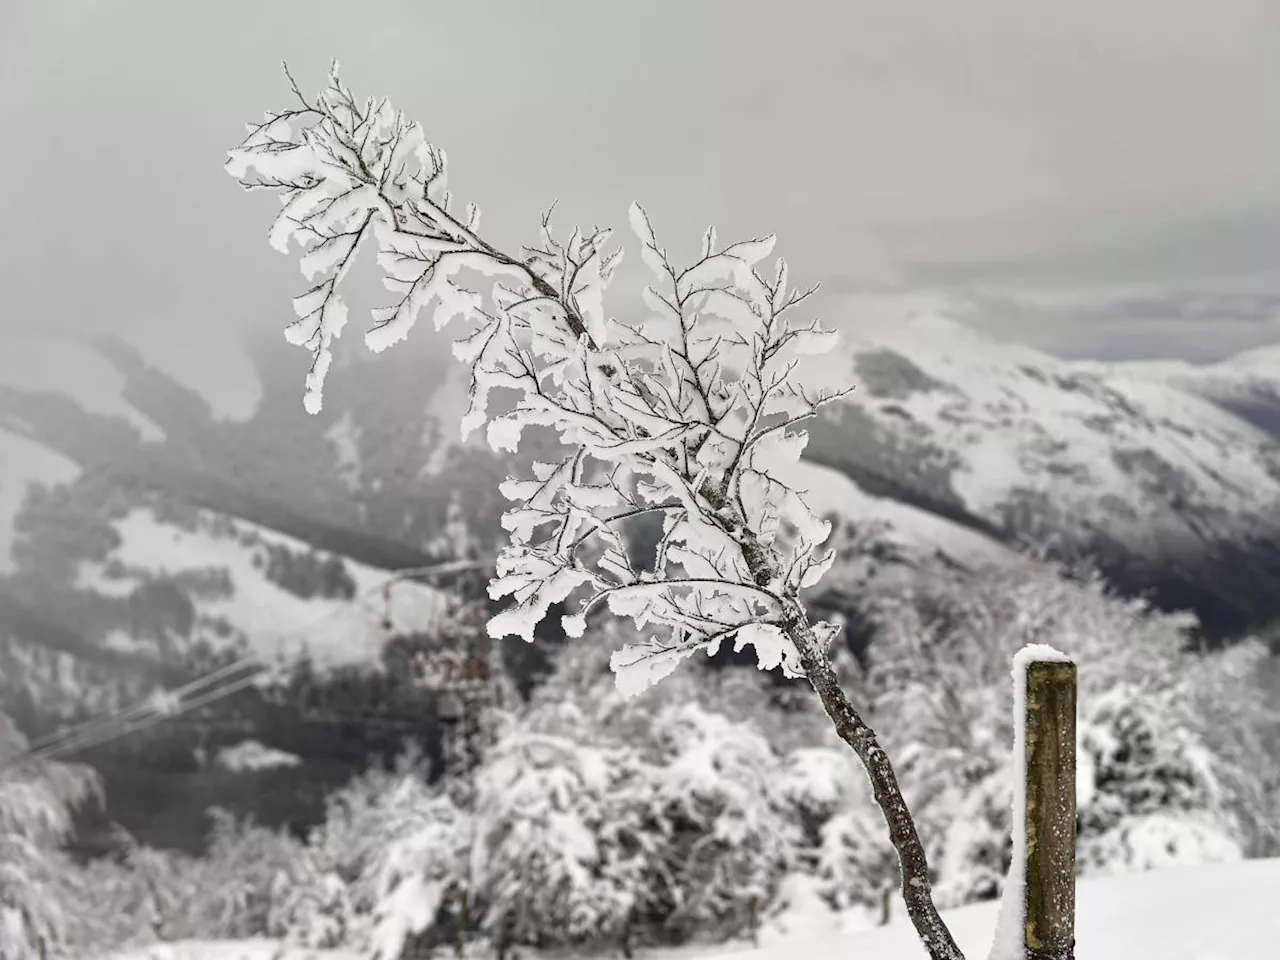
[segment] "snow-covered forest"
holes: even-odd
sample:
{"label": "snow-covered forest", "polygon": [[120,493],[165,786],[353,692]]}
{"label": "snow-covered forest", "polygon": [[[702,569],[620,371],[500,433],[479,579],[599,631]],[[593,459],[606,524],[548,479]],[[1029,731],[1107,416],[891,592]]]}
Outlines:
{"label": "snow-covered forest", "polygon": [[[895,862],[860,769],[804,692],[750,668],[722,669],[697,661],[634,700],[618,694],[607,664],[621,629],[607,621],[561,655],[555,671],[530,697],[501,709],[477,763],[438,780],[414,750],[351,781],[328,796],[323,822],[302,836],[215,814],[207,850],[199,857],[129,843],[118,856],[85,864],[60,851],[70,805],[92,798],[92,772],[58,763],[8,774],[1,797],[6,840],[6,956],[25,956],[18,944],[41,937],[55,952],[82,953],[133,944],[261,937],[394,958],[406,944],[552,950],[572,946],[607,954],[653,946],[777,935],[795,914],[811,925],[815,904],[869,928],[898,913]],[[1014,578],[975,577],[938,567],[916,584],[880,592],[879,627],[863,668],[852,656],[840,657],[840,674],[902,761],[902,779],[929,845],[944,906],[988,900],[999,894],[1009,858],[1009,658],[1027,640],[1049,641],[1081,661],[1079,872],[1082,878],[1280,855],[1274,686],[1260,643],[1209,655],[1186,652],[1186,618],[1156,613],[1110,595],[1096,579],[1068,579],[1046,564]],[[6,726],[5,748],[10,757],[23,746],[18,731]]]}

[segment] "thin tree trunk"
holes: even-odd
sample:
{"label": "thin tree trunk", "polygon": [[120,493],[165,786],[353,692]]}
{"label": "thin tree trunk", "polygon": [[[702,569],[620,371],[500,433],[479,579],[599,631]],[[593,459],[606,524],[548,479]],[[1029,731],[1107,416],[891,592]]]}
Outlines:
{"label": "thin tree trunk", "polygon": [[787,617],[786,630],[799,655],[802,668],[816,691],[839,736],[852,748],[864,766],[871,782],[875,799],[888,825],[891,842],[897,854],[901,876],[901,891],[907,912],[931,960],[965,960],[933,902],[926,854],[888,756],[879,744],[875,733],[859,714],[843,691],[833,668],[812,629],[803,610],[797,604]]}
{"label": "thin tree trunk", "polygon": [[[825,650],[813,631],[803,606],[797,599],[785,603],[782,627],[797,651],[804,674],[814,688],[838,735],[851,747],[864,766],[872,786],[874,797],[884,816],[900,867],[902,897],[909,917],[931,960],[966,960],[933,902],[927,857],[891,763],[871,727],[862,718],[844,692]],[[749,532],[737,532],[743,556],[751,575],[763,590],[778,580],[780,573],[774,552]],[[717,515],[726,507],[725,491],[721,485],[710,485],[702,493]]]}

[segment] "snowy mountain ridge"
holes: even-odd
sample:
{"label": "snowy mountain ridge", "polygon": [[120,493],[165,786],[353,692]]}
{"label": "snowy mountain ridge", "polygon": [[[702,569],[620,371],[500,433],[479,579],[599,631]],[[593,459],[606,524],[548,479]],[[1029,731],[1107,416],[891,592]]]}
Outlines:
{"label": "snowy mountain ridge", "polygon": [[1215,363],[1193,364],[1182,361],[1133,361],[1103,365],[1094,363],[1081,365],[1088,369],[1105,369],[1134,379],[1163,384],[1209,400],[1275,437],[1280,439],[1280,345],[1252,349]]}
{"label": "snowy mountain ridge", "polygon": [[[1231,592],[1236,604],[1280,590],[1280,443],[1266,431],[1211,400],[1178,387],[1098,364],[1084,365],[1058,359],[1024,346],[995,342],[962,325],[935,315],[922,315],[895,327],[880,327],[873,336],[845,338],[850,380],[858,386],[847,402],[813,426],[807,458],[845,473],[869,492],[905,500],[1009,542],[1040,544],[1095,557],[1132,588],[1145,581],[1174,593]],[[1243,589],[1230,588],[1214,565],[1254,579]]]}
{"label": "snowy mountain ridge", "polygon": [[[847,404],[906,446],[915,445],[945,476],[960,505],[973,514],[993,521],[1019,495],[1051,497],[1066,529],[1122,525],[1129,543],[1146,532],[1153,507],[1172,521],[1173,514],[1191,506],[1226,518],[1247,516],[1280,503],[1280,447],[1261,430],[1194,395],[1119,372],[1085,370],[1026,347],[996,343],[950,321],[926,315],[874,340],[849,340],[854,382],[860,386]],[[851,417],[847,410],[836,414],[837,421]]]}
{"label": "snowy mountain ridge", "polygon": [[[796,481],[819,509],[859,528],[877,527],[896,552],[943,555],[965,566],[1015,562],[1023,545],[1093,556],[1125,590],[1149,591],[1165,606],[1189,606],[1225,632],[1280,615],[1280,451],[1276,438],[1203,393],[1127,365],[1075,363],[989,338],[934,313],[842,338],[842,348],[823,360],[827,377],[857,386],[849,400],[816,421]],[[312,418],[300,409],[300,352],[271,336],[219,353],[249,358],[249,398],[234,415],[202,393],[216,377],[180,384],[164,372],[176,363],[148,359],[163,346],[33,336],[13,344],[0,368],[0,458],[0,540],[0,559],[28,597],[50,597],[85,589],[89,570],[109,597],[102,571],[111,564],[149,571],[149,579],[193,580],[182,572],[213,564],[233,543],[175,528],[162,533],[146,511],[156,504],[198,508],[265,539],[282,536],[339,557],[357,579],[428,561],[438,553],[451,508],[481,548],[498,538],[499,484],[513,466],[478,443],[460,443],[456,423],[467,391],[463,369],[448,357],[443,336],[421,329],[398,350],[372,357],[353,343],[337,356],[324,413]],[[274,613],[227,615],[236,633],[260,645],[272,629],[299,626],[320,609],[280,591],[258,594],[262,582],[246,553],[227,560],[236,592],[260,597]],[[1269,350],[1215,368],[1219,377],[1267,377]],[[122,653],[132,645],[114,629],[72,624]],[[200,616],[216,619],[219,600],[194,598]],[[53,376],[64,352],[77,377]],[[69,515],[86,528],[64,544]],[[547,456],[535,447],[520,458]]]}
{"label": "snowy mountain ridge", "polygon": [[[361,564],[330,557],[319,563],[317,582],[301,588],[287,579],[288,572],[271,573],[275,558],[306,556],[311,548],[301,541],[251,523],[199,511],[188,523],[163,522],[153,511],[137,508],[113,524],[121,540],[103,561],[81,562],[74,586],[104,596],[127,597],[149,582],[188,579],[187,593],[196,600],[188,643],[211,637],[236,642],[267,663],[307,653],[320,666],[376,663],[389,632],[383,617],[404,629],[429,630],[448,606],[445,593],[415,582],[400,583],[385,599],[381,589],[388,575]],[[109,636],[127,649],[136,649],[148,639],[118,631]],[[205,586],[193,582],[204,574]]]}
{"label": "snowy mountain ridge", "polygon": [[1248,396],[1257,393],[1268,393],[1280,399],[1280,344],[1246,350],[1220,361],[1200,364],[1179,360],[1150,360],[1078,363],[1080,367],[1162,382],[1207,396],[1228,399]]}

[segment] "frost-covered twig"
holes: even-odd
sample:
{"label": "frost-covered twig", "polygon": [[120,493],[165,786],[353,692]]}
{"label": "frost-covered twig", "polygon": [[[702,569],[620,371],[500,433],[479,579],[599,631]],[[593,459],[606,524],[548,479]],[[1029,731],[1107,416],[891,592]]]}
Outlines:
{"label": "frost-covered twig", "polygon": [[[570,636],[584,633],[586,611],[601,603],[652,635],[613,654],[619,687],[633,693],[664,677],[697,651],[714,653],[723,642],[755,646],[760,667],[810,680],[841,737],[861,757],[899,856],[906,907],[932,958],[958,960],[961,956],[933,905],[925,853],[887,757],[838,682],[826,652],[839,627],[809,620],[799,593],[818,582],[836,558],[824,545],[830,530],[784,477],[808,441],[798,424],[844,394],[802,387],[801,359],[831,349],[835,336],[815,322],[797,323],[791,318],[813,291],[792,291],[785,261],[778,259],[770,280],[759,269],[775,245],[772,236],[719,247],[714,229],[706,231],[698,260],[682,270],[672,264],[641,207],[632,205],[629,220],[655,282],[643,291],[652,318],[632,326],[605,316],[603,297],[621,253],[606,250],[609,230],[577,231],[561,242],[544,216],[539,244],[517,259],[481,240],[474,204],[462,220],[451,215],[443,154],[384,100],[357,105],[335,67],[314,106],[268,116],[229,157],[228,170],[247,186],[276,188],[286,206],[270,232],[273,245],[285,252],[292,237],[304,245],[303,272],[322,281],[297,299],[289,339],[312,350],[315,361],[307,383],[306,409],[317,413],[332,343],[347,319],[336,291],[361,243],[373,235],[395,303],[379,312],[365,342],[376,351],[405,338],[422,308],[430,308],[437,329],[459,316],[476,324],[452,349],[471,369],[470,406],[462,421],[463,437],[483,424],[494,449],[515,451],[526,426],[551,427],[570,453],[559,462],[536,463],[531,478],[508,479],[500,488],[513,505],[501,519],[511,541],[498,557],[489,595],[515,601],[488,624],[491,635],[531,638],[553,604],[581,598],[562,624]],[[650,512],[662,514],[662,534],[652,566],[638,563],[625,536],[625,520]],[[494,388],[516,390],[515,408],[494,417],[487,408]],[[465,273],[482,280],[482,292],[462,286]]]}

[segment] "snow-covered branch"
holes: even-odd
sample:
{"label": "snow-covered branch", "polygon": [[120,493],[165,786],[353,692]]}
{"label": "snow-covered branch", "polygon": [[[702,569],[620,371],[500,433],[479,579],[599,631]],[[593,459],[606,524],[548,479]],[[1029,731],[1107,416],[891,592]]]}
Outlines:
{"label": "snow-covered branch", "polygon": [[[270,233],[273,245],[285,252],[292,237],[304,245],[303,270],[320,283],[294,302],[299,318],[287,335],[316,358],[307,385],[306,409],[318,412],[333,341],[347,320],[336,290],[363,242],[374,236],[387,285],[399,298],[378,313],[365,342],[378,351],[404,338],[424,308],[440,329],[459,316],[475,324],[452,348],[471,369],[470,404],[461,424],[464,437],[483,424],[493,449],[515,451],[526,427],[550,427],[570,453],[561,462],[534,463],[532,478],[508,479],[500,488],[513,505],[501,519],[511,541],[499,554],[489,595],[514,602],[489,622],[490,635],[532,637],[554,603],[578,603],[562,621],[567,634],[582,635],[587,612],[598,603],[633,620],[643,638],[616,652],[611,662],[621,689],[638,693],[699,650],[714,654],[726,640],[755,646],[759,665],[812,683],[835,727],[868,771],[898,854],[907,909],[934,960],[961,960],[934,907],[926,857],[885,752],[842,690],[826,653],[839,628],[809,620],[799,594],[826,574],[836,555],[823,547],[831,529],[786,481],[808,439],[799,423],[842,395],[804,389],[804,356],[831,350],[835,336],[815,321],[795,323],[793,313],[813,292],[791,290],[786,262],[778,258],[770,280],[759,267],[773,252],[772,236],[719,246],[714,228],[706,230],[699,259],[682,269],[672,263],[641,206],[632,204],[629,220],[654,281],[642,294],[652,316],[641,324],[624,324],[606,314],[604,297],[621,252],[606,250],[610,230],[575,231],[562,242],[543,217],[538,243],[511,257],[480,238],[478,209],[455,218],[445,186],[445,156],[384,100],[358,105],[333,66],[328,85],[312,106],[295,90],[303,109],[271,114],[229,158],[228,169],[247,186],[277,189],[285,206]],[[630,550],[624,520],[654,508],[662,514],[662,532],[653,563],[645,569]],[[489,394],[502,387],[519,396],[513,410],[491,416]],[[480,278],[480,291],[462,285],[464,273]]]}
{"label": "snow-covered branch", "polygon": [[[810,395],[797,381],[802,356],[829,348],[833,336],[815,321],[795,325],[789,315],[812,291],[790,291],[785,260],[768,281],[757,267],[774,249],[771,236],[718,247],[714,228],[705,232],[700,258],[680,270],[669,260],[642,208],[633,205],[629,219],[655,281],[643,294],[656,317],[638,326],[605,316],[604,293],[621,253],[606,250],[609,230],[576,231],[558,240],[544,215],[537,240],[516,258],[481,239],[477,208],[455,217],[446,187],[446,156],[384,99],[358,103],[333,66],[326,88],[310,102],[293,86],[298,107],[269,114],[230,155],[227,169],[247,187],[275,189],[284,205],[270,232],[271,245],[286,252],[292,239],[303,246],[302,271],[316,283],[294,301],[298,317],[286,334],[315,357],[307,384],[307,409],[318,411],[333,344],[348,319],[338,288],[363,244],[372,237],[393,303],[377,312],[365,342],[377,351],[405,337],[425,308],[439,328],[459,316],[475,326],[454,344],[454,355],[471,365],[470,406],[462,424],[464,436],[483,424],[494,449],[514,451],[526,426],[551,426],[574,455],[558,464],[536,464],[533,479],[507,481],[501,489],[515,504],[502,520],[511,537],[490,592],[516,600],[490,629],[529,637],[551,605],[587,590],[565,627],[580,632],[586,611],[602,600],[643,627],[665,629],[682,652],[704,649],[795,602],[798,590],[817,581],[833,558],[820,548],[829,530],[779,474],[798,459],[807,437],[796,425],[841,394]],[[653,508],[665,516],[656,569],[637,572],[621,521]],[[499,387],[519,392],[514,408],[491,416],[488,396]],[[797,671],[794,651],[760,651],[764,662]],[[462,285],[464,273],[483,279],[481,291]]]}

